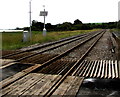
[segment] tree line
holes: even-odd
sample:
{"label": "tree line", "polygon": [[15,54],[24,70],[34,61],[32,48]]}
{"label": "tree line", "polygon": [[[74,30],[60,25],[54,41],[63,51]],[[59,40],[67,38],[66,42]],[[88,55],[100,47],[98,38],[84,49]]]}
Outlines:
{"label": "tree line", "polygon": [[[46,26],[47,31],[65,31],[80,30],[87,30],[97,28],[108,29],[119,28],[120,30],[120,19],[118,22],[114,22],[102,23],[81,23],[83,22],[78,19],[77,18],[74,22],[74,23],[69,22],[65,22],[61,24],[52,25],[51,23],[47,23],[45,26]],[[44,23],[36,21],[37,20],[33,20],[32,23],[31,29],[34,31],[42,31],[43,29],[44,28]],[[29,27],[24,27],[23,30],[29,30]]]}

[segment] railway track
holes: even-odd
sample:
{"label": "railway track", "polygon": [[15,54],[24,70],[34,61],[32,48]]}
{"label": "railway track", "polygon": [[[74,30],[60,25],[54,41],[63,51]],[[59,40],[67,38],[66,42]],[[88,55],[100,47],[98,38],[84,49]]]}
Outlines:
{"label": "railway track", "polygon": [[[70,39],[70,43],[71,42],[75,41],[81,38],[83,38],[89,34],[91,33],[95,33],[97,31],[93,32],[90,32],[86,34],[83,34],[70,37],[63,39],[53,42],[47,43],[42,45],[38,45],[34,47],[30,48],[32,47],[28,48],[24,49],[26,50],[20,50],[13,53],[2,56],[1,58],[10,58],[8,57],[13,56],[27,52],[35,51],[36,50],[45,48],[56,45],[62,43],[67,42],[68,44]],[[63,43],[63,45],[64,45],[64,44]]]}
{"label": "railway track", "polygon": [[[40,64],[36,65],[33,66],[21,72],[21,75],[20,72],[12,77],[11,79],[11,77],[2,81],[3,86],[1,87],[4,88],[17,80],[31,72],[38,70],[36,69],[40,69],[44,68],[43,69],[48,66],[52,63],[54,63],[54,61],[58,60],[62,57],[66,55],[65,54],[70,52],[74,49],[82,45],[93,38],[94,37],[98,36],[96,39],[88,49],[79,59],[77,62],[73,62],[74,65],[71,65],[69,69],[67,68],[69,67],[67,67],[63,69],[59,72],[59,75],[63,75],[57,78],[58,79],[49,89],[44,95],[44,97],[50,97],[60,85],[67,77],[69,75],[74,71],[74,69],[78,67],[79,65],[79,63],[81,63],[85,57],[90,51],[102,36],[105,32],[101,32],[103,33],[98,33],[95,35],[91,37],[85,41],[81,43],[74,47],[73,47],[60,55],[57,56],[48,61],[41,65]],[[48,72],[49,72],[49,70],[45,70]]]}
{"label": "railway track", "polygon": [[62,58],[72,51],[80,46],[85,44],[87,42],[91,40],[96,37],[98,38],[96,39],[95,40],[95,41],[89,48],[86,53],[82,55],[80,59],[76,62],[72,62],[76,64],[71,66],[73,67],[70,66],[69,68],[69,72],[66,73],[67,70],[68,72],[68,67],[67,67],[63,69],[61,69],[63,70],[59,72],[60,76],[63,72],[64,73],[63,76],[65,73],[64,79],[78,64],[79,63],[84,59],[84,58],[87,54],[97,42],[100,38],[101,36],[102,38],[102,35],[106,32],[104,31],[97,33],[83,41],[75,46],[71,48],[63,53],[59,54],[61,55],[56,56],[51,59],[47,61],[42,64],[35,64],[35,65],[28,68],[10,77],[9,77],[1,82],[0,81],[0,85],[2,82],[2,86],[3,88],[9,85],[19,79],[32,72],[33,72],[44,69],[45,68],[48,66],[49,66],[56,61]]}
{"label": "railway track", "polygon": [[[40,56],[40,57],[38,57],[40,59],[40,57],[42,58],[40,61],[42,61],[43,60],[43,56],[40,56],[41,55],[44,53],[49,51],[53,51],[54,49],[57,49],[63,46],[65,46],[65,45],[74,44],[73,46],[77,45],[79,42],[81,42],[81,40],[79,40],[84,38],[90,37],[92,34],[95,34],[96,32],[88,33],[87,35],[86,34],[80,35],[79,36],[72,37],[72,39],[71,38],[64,39],[59,41],[61,41],[53,42],[54,43],[47,44],[39,47],[37,47],[27,50],[18,53],[17,51],[16,53],[10,54],[9,55],[3,56],[3,58],[6,58],[7,57],[8,59],[14,59],[14,61],[10,62],[1,65],[3,65],[3,67],[0,67],[0,68],[4,68],[7,67],[13,64],[10,64],[10,63],[19,62],[19,61],[27,62],[28,60],[34,62],[34,60],[33,59],[35,59],[36,60],[36,58],[35,57]],[[33,53],[33,52],[30,51],[35,51],[35,50],[40,49],[39,51]],[[47,58],[48,59],[52,58],[52,56],[54,57],[54,56],[56,56],[57,54],[52,55],[50,58]],[[67,49],[69,49],[68,47]],[[47,61],[46,59],[45,61]],[[46,54],[45,54],[46,57]],[[65,50],[67,50],[65,49]],[[42,64],[40,63],[40,64]],[[7,65],[5,66],[5,65]],[[66,48],[66,47],[65,47]],[[41,48],[41,49],[40,48]],[[64,50],[63,50],[64,51]],[[31,53],[30,52],[31,52]],[[55,53],[55,52],[54,52]],[[33,58],[34,57],[34,58]],[[29,62],[30,63],[30,62]]]}
{"label": "railway track", "polygon": [[110,78],[112,79],[116,78],[117,80],[119,77],[119,67],[118,62],[120,61],[114,60],[116,61],[110,60],[99,60],[91,61],[83,60],[85,61],[81,62],[74,72],[70,75],[75,76],[81,76],[79,77],[83,76],[81,77],[92,78],[103,78],[107,79],[105,78],[110,79]]}
{"label": "railway track", "polygon": [[[96,34],[92,36],[87,39],[86,39],[77,45],[69,49],[63,53],[62,53],[59,55],[55,56],[49,60],[45,62],[42,64],[35,64],[35,65],[28,68],[6,79],[1,82],[0,83],[0,84],[4,84],[2,86],[3,90],[9,85],[22,78],[27,76],[30,73],[37,72],[49,74],[55,74],[60,75],[54,79],[56,79],[56,82],[53,83],[49,89],[47,89],[43,96],[45,97],[49,97],[55,94],[55,92],[57,89],[68,76],[77,76],[82,77],[103,78],[119,78],[120,74],[119,69],[120,71],[120,61],[113,61],[107,60],[109,61],[104,60],[88,61],[84,60],[85,58],[92,49],[97,43],[104,34],[106,32],[104,31],[101,32]],[[71,61],[67,60],[66,59],[71,52],[75,52],[77,48],[78,48],[83,45],[86,45],[87,42],[91,41],[92,39],[92,41],[91,45],[87,46],[88,47],[87,50],[83,53],[82,54],[77,61],[74,60],[70,62]],[[11,91],[10,90],[6,92],[3,92],[5,93],[1,96],[7,95],[6,94]],[[24,95],[25,93],[25,92],[21,90],[22,92],[22,94],[18,95],[21,97],[23,93]],[[41,90],[40,88],[39,92],[42,93],[40,90]],[[46,76],[42,76],[42,78],[44,77]],[[30,87],[26,88],[29,89]],[[39,82],[38,79],[37,81]]]}
{"label": "railway track", "polygon": [[102,36],[104,34],[103,32],[100,36],[89,48],[82,56],[81,58],[80,56],[80,58],[67,72],[60,78],[61,79],[57,81],[49,90],[44,96],[46,97],[47,95],[47,97],[51,96],[58,87],[65,79],[74,69],[74,68],[78,66],[78,65],[90,51],[94,46],[97,42]]}

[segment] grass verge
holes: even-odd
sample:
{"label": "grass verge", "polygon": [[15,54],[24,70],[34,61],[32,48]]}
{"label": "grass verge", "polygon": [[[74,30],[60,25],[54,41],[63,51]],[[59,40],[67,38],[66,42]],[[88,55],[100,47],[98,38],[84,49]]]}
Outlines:
{"label": "grass verge", "polygon": [[44,37],[42,36],[42,32],[34,31],[32,31],[32,37],[31,41],[25,42],[23,42],[23,33],[21,32],[8,32],[0,33],[1,36],[2,34],[2,37],[0,37],[1,38],[0,40],[2,40],[2,50],[14,50],[19,49],[23,47],[24,47],[37,43],[44,43],[53,41],[60,40],[60,39],[72,36],[82,34],[80,33],[85,33],[98,30],[99,29],[94,29],[92,30],[82,30],[70,31],[54,32],[47,32],[47,33],[46,37]]}

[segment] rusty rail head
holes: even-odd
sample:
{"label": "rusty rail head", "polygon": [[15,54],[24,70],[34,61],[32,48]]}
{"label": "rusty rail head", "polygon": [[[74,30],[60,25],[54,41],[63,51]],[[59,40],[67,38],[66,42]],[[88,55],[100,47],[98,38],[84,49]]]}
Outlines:
{"label": "rusty rail head", "polygon": [[[13,78],[12,80],[11,77],[7,79],[9,79],[11,80],[6,83],[5,81],[6,79],[1,82],[0,83],[4,82],[2,86],[2,88],[3,88],[9,85],[15,81],[23,77],[31,72],[36,71],[34,70],[40,69],[45,67],[51,63],[64,56],[76,48],[82,45],[90,40],[100,34],[102,33],[100,32],[96,34],[91,37],[90,37],[84,41],[75,46],[70,49],[55,57],[49,60],[41,65],[35,65],[26,69],[27,70],[24,70],[20,73],[24,73],[15,79]],[[81,62],[81,61],[85,56],[86,55],[88,54],[86,53],[79,59],[81,60],[78,60],[74,66],[69,70],[70,71],[66,73],[63,77],[65,78],[70,72],[74,67],[75,66],[80,62]],[[87,52],[92,48],[92,46],[90,49],[89,48]],[[32,67],[32,71],[31,69]],[[102,32],[103,34],[103,31]],[[25,72],[26,71],[28,72]]]}
{"label": "rusty rail head", "polygon": [[67,73],[64,74],[66,75],[64,75],[60,78],[61,79],[57,81],[49,90],[44,96],[45,97],[50,97],[52,94],[58,87],[65,79],[77,65],[81,62],[82,62],[85,57],[91,50],[98,41],[103,35],[105,32],[105,30],[101,35],[90,47],[85,53],[86,54],[83,54],[81,58],[73,65]]}
{"label": "rusty rail head", "polygon": [[[32,57],[45,52],[51,50],[55,49],[59,47],[67,44],[82,38],[86,37],[87,35],[86,34],[81,37],[79,37],[76,39],[71,40],[65,43],[60,44],[56,46],[52,47],[49,48],[36,53],[23,57],[12,62],[17,62],[18,62],[25,59]],[[9,63],[5,63],[4,65],[10,64],[11,62],[7,62]],[[95,36],[97,35],[96,33]],[[101,32],[102,32],[102,31],[101,30]],[[99,33],[98,32],[98,34],[99,34]],[[88,38],[88,40],[89,40],[89,39]],[[59,42],[59,41],[58,40],[58,42]],[[24,51],[23,50],[23,52],[24,52]],[[18,53],[19,53],[19,52],[18,51]]]}
{"label": "rusty rail head", "polygon": [[26,52],[28,52],[36,50],[43,48],[47,46],[53,45],[57,43],[60,43],[64,41],[68,41],[68,40],[76,38],[82,36],[87,35],[85,34],[81,34],[83,35],[78,35],[66,38],[53,42],[48,43],[35,47],[25,50],[21,51],[17,51],[17,52],[6,55],[5,55],[1,57],[0,58],[5,58],[11,56],[12,56]]}

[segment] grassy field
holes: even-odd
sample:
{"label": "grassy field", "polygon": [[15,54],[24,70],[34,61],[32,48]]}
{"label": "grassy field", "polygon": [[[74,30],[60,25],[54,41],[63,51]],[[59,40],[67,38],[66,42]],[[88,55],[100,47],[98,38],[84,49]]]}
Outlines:
{"label": "grassy field", "polygon": [[23,47],[24,47],[37,43],[44,43],[53,41],[68,37],[76,35],[83,33],[85,33],[98,30],[99,29],[96,29],[92,30],[84,30],[70,31],[54,32],[47,32],[47,33],[46,37],[44,37],[42,36],[42,32],[34,31],[32,31],[32,40],[27,42],[24,42],[22,41],[23,37],[23,33],[21,32],[8,32],[0,33],[0,36],[2,35],[2,37],[0,37],[0,39],[1,41],[2,39],[2,50],[12,50],[19,49]]}

